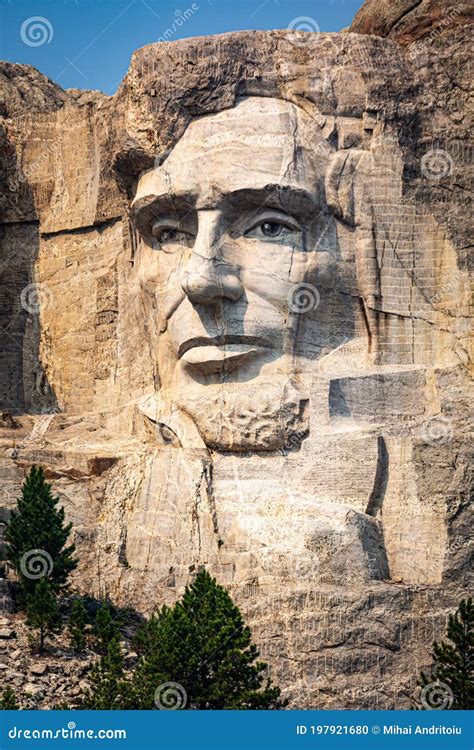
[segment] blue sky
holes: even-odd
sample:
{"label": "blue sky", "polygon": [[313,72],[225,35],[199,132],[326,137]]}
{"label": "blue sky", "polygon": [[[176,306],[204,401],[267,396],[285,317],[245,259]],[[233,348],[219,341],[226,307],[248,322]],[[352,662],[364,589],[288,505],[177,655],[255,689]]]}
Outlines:
{"label": "blue sky", "polygon": [[338,31],[349,24],[364,0],[195,0],[124,0],[0,0],[0,59],[31,64],[64,88],[72,87],[101,90],[109,94],[113,93],[126,72],[132,51],[144,45],[158,40],[171,28],[171,40],[194,36],[215,34],[234,30],[287,28],[295,19],[306,16],[306,20],[296,22],[301,28],[325,31]]}

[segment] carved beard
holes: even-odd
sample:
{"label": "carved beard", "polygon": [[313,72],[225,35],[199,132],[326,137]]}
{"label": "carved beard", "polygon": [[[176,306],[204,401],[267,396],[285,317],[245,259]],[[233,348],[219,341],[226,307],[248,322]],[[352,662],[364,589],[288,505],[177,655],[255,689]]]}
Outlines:
{"label": "carved beard", "polygon": [[207,386],[205,395],[197,395],[183,391],[176,393],[175,404],[193,420],[206,446],[217,451],[271,451],[289,449],[301,441],[309,432],[309,419],[307,413],[308,399],[286,378],[273,378],[271,380],[252,385],[240,383]]}

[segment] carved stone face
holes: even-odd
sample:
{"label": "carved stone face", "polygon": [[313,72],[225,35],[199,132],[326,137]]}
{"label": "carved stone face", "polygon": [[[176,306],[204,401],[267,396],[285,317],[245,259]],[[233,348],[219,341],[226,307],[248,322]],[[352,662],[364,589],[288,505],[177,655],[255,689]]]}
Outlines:
{"label": "carved stone face", "polygon": [[[132,208],[142,239],[138,261],[141,287],[144,292],[146,317],[155,343],[162,394],[171,403],[177,403],[199,421],[199,403],[223,392],[243,412],[257,408],[265,412],[264,398],[280,406],[282,389],[295,381],[305,362],[319,357],[334,334],[328,305],[334,307],[333,282],[338,263],[334,221],[325,202],[324,178],[332,150],[311,118],[291,103],[269,98],[246,98],[231,109],[193,121],[162,165],[141,174]],[[353,320],[346,301],[339,297],[339,319]],[[320,303],[324,301],[324,313],[318,318]]]}

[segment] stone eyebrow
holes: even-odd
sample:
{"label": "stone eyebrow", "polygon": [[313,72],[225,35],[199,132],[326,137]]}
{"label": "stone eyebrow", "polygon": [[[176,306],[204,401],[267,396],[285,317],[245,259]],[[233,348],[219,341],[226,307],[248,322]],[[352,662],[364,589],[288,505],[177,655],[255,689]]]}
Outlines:
{"label": "stone eyebrow", "polygon": [[138,227],[150,227],[153,221],[167,215],[176,215],[182,217],[195,209],[196,197],[193,193],[187,192],[181,194],[167,193],[159,195],[149,194],[136,198],[132,203],[131,209],[132,215]]}
{"label": "stone eyebrow", "polygon": [[170,192],[156,195],[152,193],[138,197],[132,202],[132,210],[134,214],[146,208],[151,212],[156,214],[157,216],[166,213],[188,209],[195,205],[196,197],[192,192],[174,193]]}
{"label": "stone eyebrow", "polygon": [[282,185],[278,183],[273,183],[261,188],[251,188],[247,187],[212,196],[212,206],[207,198],[201,206],[196,194],[191,192],[154,194],[150,194],[136,198],[131,205],[132,215],[138,227],[146,231],[153,221],[165,215],[175,215],[181,218],[197,209],[204,208],[229,208],[235,212],[241,210],[257,212],[261,210],[274,208],[293,215],[302,219],[310,219],[314,217],[315,213],[319,213],[323,207],[318,192],[312,193],[298,185]]}
{"label": "stone eyebrow", "polygon": [[299,186],[293,185],[270,184],[262,188],[244,188],[227,193],[219,198],[216,202],[216,207],[230,206],[235,209],[241,208],[256,211],[267,208],[273,208],[304,217],[314,215],[315,211],[321,211],[321,205],[318,193],[314,194]]}

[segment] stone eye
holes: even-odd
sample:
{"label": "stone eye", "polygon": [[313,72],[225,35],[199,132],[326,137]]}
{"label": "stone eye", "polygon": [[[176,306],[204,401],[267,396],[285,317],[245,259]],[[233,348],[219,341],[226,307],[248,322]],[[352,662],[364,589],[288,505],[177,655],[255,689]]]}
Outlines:
{"label": "stone eye", "polygon": [[276,222],[266,222],[261,225],[261,230],[263,235],[270,237],[279,237],[284,227],[284,225],[280,223]]}
{"label": "stone eye", "polygon": [[289,240],[294,233],[300,231],[299,225],[289,217],[286,217],[281,219],[277,216],[266,219],[261,219],[252,226],[245,234],[245,236],[261,239],[263,238],[283,240]]}
{"label": "stone eye", "polygon": [[159,225],[152,227],[152,233],[160,246],[164,246],[168,245],[173,246],[192,246],[195,237],[190,233],[177,226]]}
{"label": "stone eye", "polygon": [[169,242],[174,241],[178,238],[178,234],[179,234],[178,230],[174,228],[168,228],[170,229],[166,229],[161,233],[159,238],[160,242]]}

